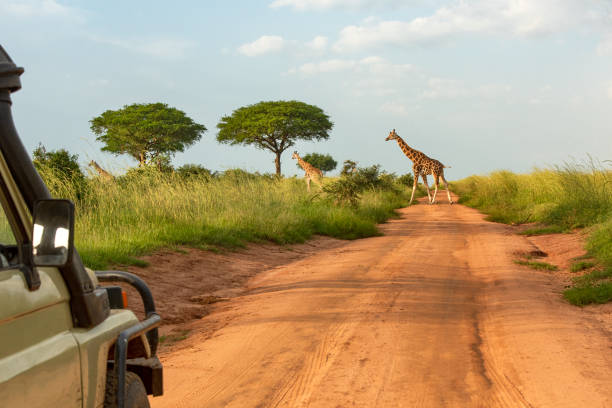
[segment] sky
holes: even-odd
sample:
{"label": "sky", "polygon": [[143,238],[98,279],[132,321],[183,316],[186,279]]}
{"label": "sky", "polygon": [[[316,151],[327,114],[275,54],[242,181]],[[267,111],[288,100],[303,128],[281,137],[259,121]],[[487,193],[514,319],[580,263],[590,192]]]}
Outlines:
{"label": "sky", "polygon": [[24,67],[21,90],[12,96],[14,120],[27,149],[32,152],[40,142],[49,150],[64,148],[77,155],[84,168],[91,159],[118,174],[137,163],[129,157],[103,153],[88,123],[94,116],[135,103],[162,102],[181,110],[208,129],[201,140],[173,158],[176,167],[191,162],[219,172],[233,167],[262,172],[274,172],[273,153],[250,146],[229,146],[216,143],[217,123],[236,109],[261,101],[298,100],[322,108],[334,124],[328,141],[299,142],[281,156],[284,175],[300,174],[290,155],[295,148],[301,155],[312,152],[331,154],[340,165],[349,158],[364,167],[379,163],[386,171],[404,174],[413,167],[394,141],[383,140],[393,128],[413,148],[452,167],[445,172],[449,181],[502,169],[523,172],[592,156],[600,161],[612,159],[612,0],[253,0],[149,1],[0,0],[0,43],[18,66]]}

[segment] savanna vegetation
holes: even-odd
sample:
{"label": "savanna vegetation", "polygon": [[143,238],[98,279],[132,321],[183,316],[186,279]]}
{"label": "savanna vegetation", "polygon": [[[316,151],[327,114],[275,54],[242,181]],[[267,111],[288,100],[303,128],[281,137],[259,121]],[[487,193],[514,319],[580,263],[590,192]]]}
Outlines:
{"label": "savanna vegetation", "polygon": [[218,142],[233,145],[251,145],[257,148],[272,151],[275,156],[275,170],[277,176],[281,177],[281,156],[284,151],[294,146],[297,141],[319,141],[329,139],[333,124],[328,116],[321,108],[298,101],[263,101],[256,104],[235,109],[231,115],[222,117],[217,126],[219,130],[217,137]]}
{"label": "savanna vegetation", "polygon": [[85,194],[79,194],[70,176],[43,165],[38,169],[52,191],[52,196],[72,199],[76,206],[76,245],[86,265],[95,269],[106,268],[110,263],[129,264],[143,264],[136,257],[162,247],[174,247],[182,245],[212,249],[239,247],[249,242],[269,241],[281,244],[303,242],[315,234],[350,239],[378,235],[377,224],[394,215],[394,209],[408,204],[404,186],[396,182],[396,176],[380,172],[378,167],[358,169],[359,178],[330,180],[330,183],[348,183],[359,192],[348,201],[333,191],[316,190],[309,195],[301,178],[282,178],[269,174],[250,173],[239,169],[216,173],[196,165],[185,165],[173,171],[161,172],[154,165],[135,169],[113,180],[105,180],[95,177],[85,179]]}
{"label": "savanna vegetation", "polygon": [[118,155],[125,154],[138,161],[140,167],[153,164],[157,165],[159,169],[168,164],[172,156],[177,152],[181,152],[199,140],[206,129],[204,125],[196,123],[182,111],[162,103],[125,105],[122,109],[105,111],[100,115],[90,120],[90,127],[97,140],[105,144],[102,150]]}
{"label": "savanna vegetation", "polygon": [[577,228],[586,228],[588,235],[586,247],[588,253],[585,259],[577,260],[573,269],[577,272],[594,267],[592,271],[574,279],[574,286],[564,292],[564,297],[573,304],[603,303],[612,300],[612,172],[607,162],[600,163],[591,159],[581,163],[574,162],[546,169],[537,169],[529,174],[517,174],[507,171],[498,171],[486,176],[472,176],[454,183],[453,188],[461,197],[460,202],[485,212],[492,221],[517,224],[533,222],[538,226],[526,231],[525,234],[538,234],[570,231]]}
{"label": "savanna vegetation", "polygon": [[[102,150],[117,155],[127,155],[139,164],[122,174],[113,176],[93,161],[89,164],[95,168],[86,175],[79,166],[78,157],[64,149],[49,151],[41,144],[33,153],[33,162],[54,197],[71,199],[75,204],[76,214],[75,243],[86,265],[94,269],[101,269],[113,264],[144,264],[137,257],[163,247],[177,248],[182,245],[211,249],[240,247],[249,242],[272,242],[283,244],[302,242],[316,234],[348,239],[378,235],[377,225],[395,214],[393,210],[407,204],[404,185],[394,175],[381,172],[379,165],[361,169],[353,162],[352,172],[335,179],[326,179],[326,184],[309,193],[302,179],[296,177],[284,178],[280,172],[280,154],[300,140],[315,141],[328,139],[333,124],[320,108],[297,101],[275,101],[241,107],[219,121],[216,140],[221,143],[251,145],[274,152],[276,174],[251,173],[240,169],[232,169],[221,172],[212,171],[199,164],[188,164],[175,168],[171,162],[173,156],[201,139],[206,127],[195,122],[181,111],[162,103],[125,105],[122,109],[106,111],[90,120],[91,130],[103,145]],[[309,158],[329,171],[338,165],[331,156],[313,153]],[[0,226],[0,234],[9,229],[7,222]]]}

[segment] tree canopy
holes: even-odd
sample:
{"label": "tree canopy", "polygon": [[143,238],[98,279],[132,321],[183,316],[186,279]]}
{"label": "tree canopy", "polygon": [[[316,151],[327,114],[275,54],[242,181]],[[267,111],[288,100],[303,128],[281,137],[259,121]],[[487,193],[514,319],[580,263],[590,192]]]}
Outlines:
{"label": "tree canopy", "polygon": [[118,110],[108,110],[90,121],[92,131],[97,135],[96,139],[106,145],[101,149],[115,154],[128,154],[139,162],[139,166],[150,164],[158,164],[168,160],[174,153],[183,151],[187,147],[199,140],[207,128],[203,125],[196,123],[183,112],[164,103],[152,103],[150,104],[137,104],[127,105]]}
{"label": "tree canopy", "polygon": [[[338,163],[333,159],[331,155],[327,154],[313,153],[308,153],[302,157],[303,160],[324,172],[327,172],[335,169]],[[298,162],[296,165],[301,169]]]}
{"label": "tree canopy", "polygon": [[217,137],[218,142],[234,145],[238,144],[253,145],[258,148],[272,151],[275,155],[276,175],[281,176],[281,154],[287,149],[291,147],[299,140],[307,141],[328,139],[330,131],[333,125],[328,116],[318,107],[298,101],[263,101],[256,104],[242,107],[237,109],[229,116],[222,117],[217,126],[219,130]]}

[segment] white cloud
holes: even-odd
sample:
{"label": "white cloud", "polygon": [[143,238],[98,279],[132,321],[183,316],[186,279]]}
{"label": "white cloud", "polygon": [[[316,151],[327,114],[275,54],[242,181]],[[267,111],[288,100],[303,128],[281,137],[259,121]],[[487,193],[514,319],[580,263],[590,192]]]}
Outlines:
{"label": "white cloud", "polygon": [[332,59],[316,62],[306,63],[297,68],[292,68],[288,73],[301,73],[307,75],[311,75],[345,71],[352,71],[360,73],[367,73],[379,75],[386,78],[396,78],[406,73],[412,69],[411,64],[392,64],[383,58],[376,56],[370,56],[359,60],[349,59]]}
{"label": "white cloud", "polygon": [[463,82],[457,80],[440,78],[430,78],[427,82],[427,88],[423,91],[422,96],[427,99],[452,99],[460,97],[467,96],[469,92],[466,86]]}
{"label": "white cloud", "polygon": [[382,112],[387,113],[398,116],[403,116],[409,114],[409,109],[403,103],[396,101],[391,102],[385,102],[379,107],[379,111]]}
{"label": "white cloud", "polygon": [[312,75],[322,73],[326,73],[344,71],[352,69],[357,65],[356,61],[352,60],[333,59],[314,63],[307,63],[302,65],[298,68],[294,68],[289,71],[291,73],[295,73],[297,72],[308,75]]}
{"label": "white cloud", "polygon": [[314,39],[309,42],[305,44],[307,48],[313,51],[319,52],[323,51],[327,48],[328,44],[328,38],[324,36],[316,36]]}
{"label": "white cloud", "polygon": [[[425,80],[425,88],[420,95],[424,99],[454,99],[470,97],[485,98],[495,98],[500,96],[509,94],[513,88],[510,85],[497,83],[492,83],[475,86],[471,86],[462,81],[446,78],[431,77]],[[548,87],[543,87],[542,90],[549,91]]]}
{"label": "white cloud", "polygon": [[568,0],[479,0],[454,1],[451,5],[440,7],[431,16],[420,17],[407,21],[378,21],[369,19],[361,25],[350,25],[341,30],[339,39],[333,48],[338,51],[352,51],[386,44],[409,45],[450,39],[457,35],[471,33],[497,34],[501,33],[518,36],[543,35],[562,31],[580,24],[601,20],[603,17],[597,0],[586,0],[579,2]]}
{"label": "white cloud", "polygon": [[607,90],[607,95],[609,99],[612,99],[612,81],[608,83]]}
{"label": "white cloud", "polygon": [[17,18],[31,18],[36,17],[41,18],[59,18],[71,20],[79,22],[84,22],[85,18],[78,9],[60,4],[55,0],[2,0],[0,3],[0,15],[11,16]]}
{"label": "white cloud", "polygon": [[281,51],[285,46],[286,42],[281,36],[275,36],[265,35],[252,42],[241,45],[238,49],[240,53],[250,57],[273,53]]}
{"label": "white cloud", "polygon": [[612,33],[605,38],[605,39],[601,41],[597,47],[597,51],[596,49],[598,55],[603,56],[612,55]]}
{"label": "white cloud", "polygon": [[302,11],[309,10],[325,10],[338,8],[343,9],[359,9],[376,7],[380,6],[397,5],[403,3],[399,0],[275,0],[268,6],[272,8],[291,7],[296,10]]}
{"label": "white cloud", "polygon": [[186,40],[168,38],[152,39],[130,39],[130,40],[92,36],[91,39],[97,42],[111,45],[125,49],[134,52],[164,59],[179,59],[185,56],[188,50],[194,47],[196,43]]}

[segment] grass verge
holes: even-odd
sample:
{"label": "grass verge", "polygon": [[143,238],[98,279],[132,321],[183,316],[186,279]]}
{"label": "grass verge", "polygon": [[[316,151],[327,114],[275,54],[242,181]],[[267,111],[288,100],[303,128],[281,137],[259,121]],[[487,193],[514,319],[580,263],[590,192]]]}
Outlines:
{"label": "grass verge", "polygon": [[612,267],[600,270],[595,270],[580,277],[574,278],[574,287],[565,290],[563,294],[564,298],[574,305],[581,306],[593,303],[605,303],[612,300]]}
{"label": "grass verge", "polygon": [[547,226],[545,227],[530,228],[524,231],[519,232],[520,235],[531,236],[545,235],[549,234],[562,233],[568,231],[562,227],[558,226]]}
{"label": "grass verge", "polygon": [[159,342],[167,346],[186,339],[188,336],[190,332],[190,330],[186,329],[184,330],[179,330],[175,332],[173,332],[167,335],[163,335],[159,337]]}
{"label": "grass verge", "polygon": [[[93,269],[104,269],[110,264],[148,265],[136,257],[163,247],[174,248],[183,245],[209,249],[242,247],[251,242],[272,242],[280,244],[300,243],[317,234],[344,239],[353,239],[378,235],[377,224],[395,216],[395,209],[407,205],[407,194],[399,189],[388,174],[384,188],[364,187],[356,205],[339,205],[321,191],[308,193],[303,180],[292,178],[282,179],[235,170],[216,177],[182,177],[175,173],[145,172],[108,181],[90,178],[78,197],[69,184],[56,180],[49,181],[49,175],[42,175],[52,187],[53,196],[73,199],[76,205],[75,243],[86,265]],[[372,177],[373,181],[384,180],[382,175],[377,172]]]}
{"label": "grass verge", "polygon": [[578,262],[574,262],[570,267],[570,271],[574,273],[579,272],[583,270],[591,268],[595,266],[595,263],[590,261],[580,261]]}
{"label": "grass verge", "polygon": [[513,262],[519,265],[527,266],[533,269],[540,270],[545,270],[554,271],[558,270],[558,266],[543,262],[533,261],[516,260]]}
{"label": "grass verge", "polygon": [[[453,183],[454,189],[461,197],[460,202],[480,210],[487,214],[489,220],[511,224],[519,224],[536,221],[544,226],[522,232],[525,236],[564,232],[577,228],[588,228],[588,237],[586,247],[589,257],[594,259],[605,270],[612,270],[612,172],[607,165],[590,159],[581,163],[567,163],[547,169],[537,169],[528,174],[517,174],[507,171],[498,171],[486,176],[473,176]],[[605,299],[609,299],[610,283],[606,281],[586,284],[581,281],[575,281],[575,287],[567,291],[566,299],[574,304],[598,303]],[[574,267],[585,269],[594,266],[583,263]]]}

